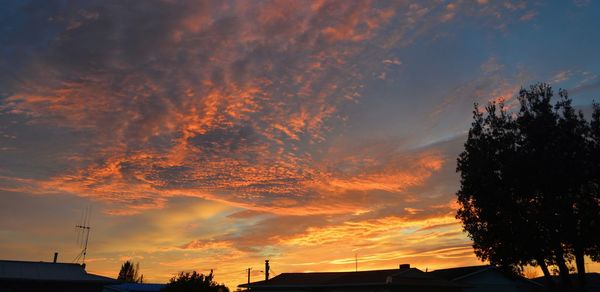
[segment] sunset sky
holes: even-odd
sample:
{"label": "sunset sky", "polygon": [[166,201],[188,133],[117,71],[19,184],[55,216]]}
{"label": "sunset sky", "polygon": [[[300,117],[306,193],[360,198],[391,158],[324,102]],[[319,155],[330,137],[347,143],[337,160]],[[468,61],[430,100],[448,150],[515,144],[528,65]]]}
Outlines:
{"label": "sunset sky", "polygon": [[[0,17],[0,259],[51,261],[56,250],[60,261],[71,262],[80,251],[75,225],[80,223],[83,210],[91,206],[91,229],[87,271],[116,278],[120,265],[129,258],[139,263],[146,282],[165,282],[178,271],[215,271],[216,279],[232,288],[246,281],[246,268],[253,267],[252,280],[261,280],[264,260],[270,258],[273,276],[285,272],[354,270],[356,254],[359,270],[396,267],[405,262],[423,270],[477,264],[470,242],[455,219],[456,162],[470,124],[473,104],[504,98],[509,107],[515,106],[514,96],[520,87],[536,82],[549,82],[556,88],[567,88],[577,107],[588,113],[594,98],[600,101],[600,2],[586,1],[241,1],[3,1]],[[589,270],[600,272],[600,265],[590,263]]]}

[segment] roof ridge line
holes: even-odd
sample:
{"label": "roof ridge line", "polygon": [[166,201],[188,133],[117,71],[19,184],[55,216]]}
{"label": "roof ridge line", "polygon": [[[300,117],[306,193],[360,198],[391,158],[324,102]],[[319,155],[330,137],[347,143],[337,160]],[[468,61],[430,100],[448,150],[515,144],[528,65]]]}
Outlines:
{"label": "roof ridge line", "polygon": [[454,281],[462,279],[478,274],[495,268],[494,266],[490,265],[486,266],[488,267],[481,266],[485,268],[483,268],[471,273],[457,277],[451,280],[452,281]]}

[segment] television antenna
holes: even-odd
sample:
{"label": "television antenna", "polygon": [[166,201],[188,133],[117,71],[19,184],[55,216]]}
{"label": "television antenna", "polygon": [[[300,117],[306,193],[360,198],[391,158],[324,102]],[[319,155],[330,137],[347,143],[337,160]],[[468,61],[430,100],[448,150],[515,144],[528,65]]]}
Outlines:
{"label": "television antenna", "polygon": [[77,243],[81,249],[81,250],[77,257],[72,261],[77,263],[81,260],[82,265],[85,266],[85,260],[86,258],[89,239],[90,229],[90,222],[92,206],[90,205],[85,208],[82,213],[80,221],[81,223],[75,226],[78,230],[77,239]]}

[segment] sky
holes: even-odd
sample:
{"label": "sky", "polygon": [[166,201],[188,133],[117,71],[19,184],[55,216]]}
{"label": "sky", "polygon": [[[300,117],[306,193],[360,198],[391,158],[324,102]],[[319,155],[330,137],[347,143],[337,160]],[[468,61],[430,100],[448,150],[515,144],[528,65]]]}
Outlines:
{"label": "sky", "polygon": [[[72,262],[81,251],[75,227],[89,208],[91,230],[86,264],[88,272],[115,277],[124,260],[138,261],[146,282],[164,282],[180,271],[214,272],[216,280],[233,288],[246,281],[246,268],[252,268],[252,281],[263,279],[264,259],[271,260],[271,276],[286,272],[344,271],[393,268],[406,262],[421,270],[480,264],[455,216],[458,179],[456,163],[472,119],[473,104],[503,99],[510,108],[519,89],[541,81],[569,91],[575,105],[586,113],[600,96],[600,3],[592,1],[192,1],[8,1],[0,12],[0,259],[51,261],[55,251],[62,262]],[[589,269],[600,273],[600,265],[589,263]]]}

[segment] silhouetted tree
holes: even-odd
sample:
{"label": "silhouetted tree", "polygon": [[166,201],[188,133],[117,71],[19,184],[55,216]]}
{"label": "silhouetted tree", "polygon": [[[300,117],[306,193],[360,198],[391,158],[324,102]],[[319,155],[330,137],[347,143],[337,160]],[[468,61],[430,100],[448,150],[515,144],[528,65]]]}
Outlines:
{"label": "silhouetted tree", "polygon": [[587,212],[587,217],[589,220],[586,225],[587,229],[582,231],[582,233],[589,233],[585,245],[584,253],[592,258],[593,261],[600,262],[600,231],[600,219],[598,215],[598,209],[600,205],[600,104],[595,103],[591,121],[590,124],[590,153],[588,162],[590,166],[590,177],[589,192],[595,194],[588,202],[584,211]]}
{"label": "silhouetted tree", "polygon": [[170,282],[160,291],[173,292],[229,292],[229,289],[224,284],[219,284],[213,280],[214,278],[213,271],[211,270],[210,274],[206,275],[200,274],[195,271],[191,273],[187,272],[188,273],[181,272],[176,276],[170,279]]}
{"label": "silhouetted tree", "polygon": [[142,283],[143,281],[143,275],[138,275],[139,273],[139,263],[134,264],[134,263],[129,260],[122,264],[117,280],[120,280],[125,282]]}
{"label": "silhouetted tree", "polygon": [[588,123],[581,113],[574,110],[565,90],[559,92],[559,100],[552,105],[553,90],[547,84],[536,84],[528,90],[522,89],[519,94],[520,110],[516,113],[510,112],[503,103],[489,103],[482,112],[476,104],[473,122],[463,151],[458,158],[457,170],[461,175],[461,185],[457,195],[460,206],[457,215],[472,240],[476,255],[483,260],[488,260],[493,264],[521,274],[524,264],[539,265],[551,286],[549,265],[557,265],[563,289],[569,289],[570,283],[568,263],[574,258],[576,262],[581,284],[585,284],[584,254],[590,255],[598,260],[600,172],[600,106],[595,106],[592,121]]}

